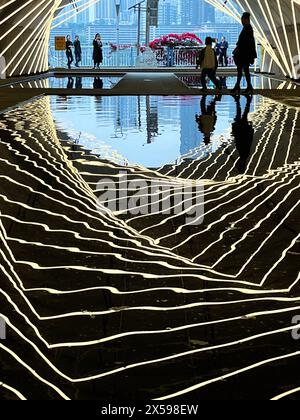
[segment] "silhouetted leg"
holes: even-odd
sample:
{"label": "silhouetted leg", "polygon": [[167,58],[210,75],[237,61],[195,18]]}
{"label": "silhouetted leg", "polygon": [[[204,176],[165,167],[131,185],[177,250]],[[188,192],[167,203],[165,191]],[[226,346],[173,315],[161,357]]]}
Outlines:
{"label": "silhouetted leg", "polygon": [[239,65],[237,68],[238,72],[238,75],[236,84],[236,88],[240,88],[241,83],[243,75],[243,66]]}
{"label": "silhouetted leg", "polygon": [[219,65],[222,66],[223,66],[223,54],[221,53],[219,57]]}
{"label": "silhouetted leg", "polygon": [[70,53],[67,53],[67,57],[68,63],[67,64],[69,69],[71,69],[72,59],[72,57]]}
{"label": "silhouetted leg", "polygon": [[220,88],[220,82],[217,78],[216,76],[216,72],[214,70],[210,70],[208,74],[208,75],[210,79],[214,84],[216,88]]}
{"label": "silhouetted leg", "polygon": [[207,88],[206,80],[207,74],[207,70],[205,69],[203,69],[201,75],[201,84],[203,89],[206,90]]}
{"label": "silhouetted leg", "polygon": [[247,89],[253,89],[252,84],[250,72],[250,67],[249,65],[245,65],[244,68],[245,75],[247,83]]}

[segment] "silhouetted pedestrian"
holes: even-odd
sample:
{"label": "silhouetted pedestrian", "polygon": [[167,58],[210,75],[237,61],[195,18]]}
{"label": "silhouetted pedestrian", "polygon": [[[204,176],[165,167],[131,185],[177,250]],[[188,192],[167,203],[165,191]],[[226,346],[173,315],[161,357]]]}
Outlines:
{"label": "silhouetted pedestrian", "polygon": [[213,44],[214,44],[213,46],[216,52],[216,54],[219,61],[220,52],[221,54],[220,48],[220,44],[218,39],[217,38],[213,40]]}
{"label": "silhouetted pedestrian", "polygon": [[93,42],[93,53],[94,69],[99,68],[103,61],[103,53],[102,49],[103,45],[102,43],[100,33],[96,34],[95,38]]}
{"label": "silhouetted pedestrian", "polygon": [[243,75],[244,71],[247,82],[247,87],[246,94],[253,94],[253,88],[251,80],[250,69],[250,65],[253,65],[257,57],[256,46],[254,36],[254,32],[250,22],[251,17],[250,13],[243,13],[242,19],[243,29],[241,33],[238,41],[237,46],[233,54],[234,56],[234,60],[237,66],[238,73],[238,77],[237,82],[232,92],[234,94],[240,94],[240,86]]}
{"label": "silhouetted pedestrian", "polygon": [[79,37],[80,36],[76,36],[74,43],[75,62],[75,66],[78,67],[79,67],[79,64],[82,60],[82,54],[81,43]]}
{"label": "silhouetted pedestrian", "polygon": [[216,76],[216,71],[218,67],[218,60],[216,52],[212,47],[213,41],[212,37],[207,37],[205,41],[206,47],[202,49],[197,60],[197,68],[201,67],[202,72],[201,73],[201,82],[203,90],[207,90],[207,85],[206,81],[207,77],[213,82],[217,89],[220,89],[221,87],[220,83]]}
{"label": "silhouetted pedestrian", "polygon": [[223,37],[219,46],[220,51],[219,62],[222,67],[226,66],[227,68],[228,64],[228,58],[227,54],[229,46],[228,42],[227,42],[225,37]]}
{"label": "silhouetted pedestrian", "polygon": [[71,38],[68,34],[66,42],[66,54],[68,62],[67,65],[69,70],[70,68],[71,70],[71,66],[74,60],[73,58],[73,54],[72,50],[73,44],[71,40]]}

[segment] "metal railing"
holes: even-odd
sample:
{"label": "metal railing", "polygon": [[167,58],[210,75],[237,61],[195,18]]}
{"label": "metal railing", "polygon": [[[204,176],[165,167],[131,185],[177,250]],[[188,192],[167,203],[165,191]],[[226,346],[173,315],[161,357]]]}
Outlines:
{"label": "metal railing", "polygon": [[[157,50],[155,52],[158,64],[161,66],[174,67],[195,67],[196,65],[197,56],[200,52],[203,47],[177,47],[172,49],[165,47]],[[233,49],[228,50],[228,66],[234,65],[232,54]]]}
{"label": "metal railing", "polygon": [[[110,47],[104,45],[103,50],[103,62],[102,66],[107,67],[134,67],[136,64],[137,51],[135,47],[126,48],[117,52],[113,51]],[[67,62],[66,55],[65,51],[55,51],[52,47],[49,50],[49,63],[50,67],[66,67]],[[93,67],[93,47],[89,46],[82,46],[82,59],[80,63],[80,67]],[[75,61],[75,55],[74,58]]]}
{"label": "metal railing", "polygon": [[[154,55],[158,67],[196,67],[196,58],[201,48],[191,47],[177,47],[173,49],[163,47],[154,51]],[[114,51],[108,46],[103,46],[103,67],[133,67],[137,66],[137,50],[135,46]],[[51,68],[60,67],[66,67],[67,63],[66,55],[64,51],[55,51],[52,47],[49,50],[49,64]],[[93,67],[93,47],[84,45],[82,47],[82,60],[80,64],[81,67]],[[228,52],[228,66],[234,65],[232,57],[232,48]],[[139,66],[143,65],[143,53],[141,53],[139,57]]]}

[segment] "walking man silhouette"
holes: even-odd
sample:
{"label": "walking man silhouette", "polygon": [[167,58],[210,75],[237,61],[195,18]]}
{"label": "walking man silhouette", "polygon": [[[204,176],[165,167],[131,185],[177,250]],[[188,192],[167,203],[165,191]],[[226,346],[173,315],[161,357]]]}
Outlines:
{"label": "walking man silhouette", "polygon": [[236,63],[238,72],[238,77],[237,82],[233,90],[232,89],[232,94],[236,95],[240,95],[240,86],[244,71],[247,82],[247,88],[244,94],[253,94],[253,88],[251,80],[250,69],[250,65],[253,65],[257,56],[256,47],[253,28],[250,23],[251,15],[247,12],[242,15],[242,19],[243,29],[239,37],[238,43],[236,48],[233,54],[235,63]]}

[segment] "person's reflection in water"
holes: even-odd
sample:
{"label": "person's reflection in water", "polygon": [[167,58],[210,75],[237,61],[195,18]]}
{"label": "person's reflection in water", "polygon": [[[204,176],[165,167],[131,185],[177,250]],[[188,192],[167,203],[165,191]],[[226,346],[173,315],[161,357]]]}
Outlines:
{"label": "person's reflection in water", "polygon": [[253,97],[248,95],[246,105],[243,115],[240,101],[240,97],[235,97],[236,105],[236,116],[233,124],[232,125],[232,133],[238,153],[239,153],[240,157],[236,165],[236,169],[241,173],[245,173],[247,168],[247,162],[250,155],[254,137],[254,129],[252,125],[252,122],[248,121],[248,117],[250,110]]}
{"label": "person's reflection in water", "polygon": [[94,77],[94,86],[93,84],[94,89],[103,89],[103,81],[100,77],[96,77],[95,79]]}
{"label": "person's reflection in water", "polygon": [[74,85],[74,81],[73,77],[68,77],[67,89],[73,89]]}
{"label": "person's reflection in water", "polygon": [[198,124],[199,130],[204,136],[204,141],[206,145],[210,144],[212,134],[214,133],[217,121],[216,105],[217,101],[220,101],[222,97],[221,95],[216,96],[208,105],[208,107],[206,103],[207,95],[204,95],[201,100],[201,115],[196,114],[196,121]]}
{"label": "person's reflection in water", "polygon": [[223,76],[219,78],[222,89],[227,89],[227,77],[225,76]]}
{"label": "person's reflection in water", "polygon": [[76,81],[75,86],[76,89],[82,89],[82,78],[80,77],[76,77]]}

